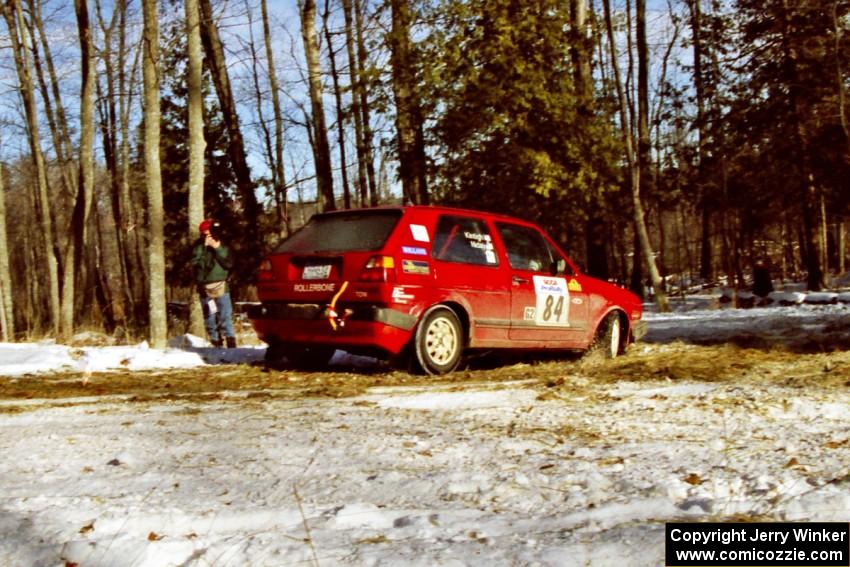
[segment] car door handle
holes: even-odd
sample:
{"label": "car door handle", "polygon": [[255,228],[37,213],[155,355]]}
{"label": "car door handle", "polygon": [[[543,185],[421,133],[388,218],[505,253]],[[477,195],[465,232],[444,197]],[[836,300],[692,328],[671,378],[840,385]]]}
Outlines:
{"label": "car door handle", "polygon": [[529,280],[528,279],[517,276],[513,276],[512,279],[512,283],[515,285],[519,285],[524,284],[529,282]]}

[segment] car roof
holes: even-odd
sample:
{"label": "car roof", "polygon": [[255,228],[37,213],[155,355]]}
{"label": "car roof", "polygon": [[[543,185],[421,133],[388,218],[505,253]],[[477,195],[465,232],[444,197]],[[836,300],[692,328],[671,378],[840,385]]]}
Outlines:
{"label": "car roof", "polygon": [[486,211],[453,207],[434,205],[383,205],[385,206],[370,207],[358,209],[341,209],[317,214],[316,216],[326,216],[356,212],[383,211],[425,211],[432,214],[445,214],[466,215],[485,216],[494,220],[500,220],[529,225],[534,225],[533,222],[516,217],[503,214]]}

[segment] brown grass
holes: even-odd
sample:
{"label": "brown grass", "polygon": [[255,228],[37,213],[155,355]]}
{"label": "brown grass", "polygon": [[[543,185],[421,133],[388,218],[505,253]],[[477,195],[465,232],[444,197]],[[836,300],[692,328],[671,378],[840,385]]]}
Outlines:
{"label": "brown grass", "polygon": [[[490,368],[461,370],[438,378],[385,370],[301,372],[297,371],[268,369],[260,365],[214,365],[185,370],[135,372],[125,371],[95,373],[88,377],[80,373],[50,374],[0,380],[0,401],[50,400],[50,405],[93,403],[108,396],[131,402],[170,401],[234,401],[320,397],[340,398],[361,395],[371,387],[441,385],[463,390],[475,384],[527,380],[531,387],[541,387],[543,397],[574,397],[578,395],[600,395],[594,384],[628,381],[670,380],[674,381],[741,382],[753,381],[803,387],[850,387],[850,352],[800,354],[781,349],[771,350],[749,349],[732,346],[638,345],[625,356],[609,361],[561,360],[503,365]],[[38,405],[5,403],[0,408],[1,413],[19,412]]]}
{"label": "brown grass", "polygon": [[628,355],[600,365],[583,367],[582,373],[607,381],[668,380],[684,380],[710,382],[751,381],[781,385],[820,386],[850,386],[850,352],[837,352],[804,354],[781,348],[764,349],[744,348],[732,345],[712,346],[698,346],[678,344],[660,346],[638,346]]}

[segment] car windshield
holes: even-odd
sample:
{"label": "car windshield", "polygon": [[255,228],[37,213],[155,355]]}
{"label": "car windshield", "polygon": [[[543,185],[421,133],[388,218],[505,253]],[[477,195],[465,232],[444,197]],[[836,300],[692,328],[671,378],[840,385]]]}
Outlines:
{"label": "car windshield", "polygon": [[402,210],[382,210],[380,211],[357,211],[316,215],[302,228],[278,246],[276,253],[311,254],[315,253],[378,250],[383,246],[402,214]]}

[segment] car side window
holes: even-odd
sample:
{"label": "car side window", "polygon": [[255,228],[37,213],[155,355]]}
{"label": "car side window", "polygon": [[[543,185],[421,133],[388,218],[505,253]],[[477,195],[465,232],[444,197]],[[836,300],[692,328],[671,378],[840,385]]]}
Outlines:
{"label": "car side window", "polygon": [[434,235],[432,250],[432,258],[439,260],[489,266],[497,265],[498,261],[493,244],[492,238],[487,225],[482,219],[450,215],[443,215],[438,220]]}
{"label": "car side window", "polygon": [[547,240],[547,245],[552,259],[555,264],[555,275],[575,275],[574,269],[570,263],[565,260],[560,251],[550,243]]}
{"label": "car side window", "polygon": [[549,245],[540,232],[529,227],[505,223],[497,223],[497,229],[505,247],[511,267],[517,270],[551,273],[552,259]]}

